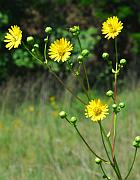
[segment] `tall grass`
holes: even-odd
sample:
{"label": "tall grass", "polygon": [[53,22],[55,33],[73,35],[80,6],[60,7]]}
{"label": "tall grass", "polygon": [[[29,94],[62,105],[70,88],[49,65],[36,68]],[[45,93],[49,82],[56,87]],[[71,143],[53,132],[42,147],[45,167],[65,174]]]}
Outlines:
{"label": "tall grass", "polygon": [[[0,113],[0,180],[66,180],[91,180],[102,179],[100,171],[94,161],[94,157],[92,155],[86,148],[83,143],[74,130],[69,124],[58,117],[59,110],[65,109],[71,116],[74,115],[80,117],[78,124],[80,130],[83,135],[91,145],[100,155],[104,154],[99,132],[98,125],[84,118],[84,107],[74,100],[73,102],[64,101],[63,94],[55,94],[50,87],[49,83],[44,80],[45,76],[43,80],[39,79],[34,83],[29,81],[24,83],[24,86],[20,86],[20,83],[14,80],[9,81],[6,85],[1,88],[0,103],[1,110]],[[139,102],[140,94],[140,89],[138,86],[134,91],[126,90],[121,94],[119,95],[119,99],[123,100],[126,104],[126,108],[121,112],[118,124],[119,131],[117,135],[117,139],[116,152],[119,156],[118,160],[122,170],[122,174],[125,175],[131,163],[134,149],[132,146],[132,142],[135,136],[139,134],[140,120],[139,122],[140,114],[140,100]],[[134,170],[129,178],[131,180],[139,180],[140,178],[139,170],[140,162],[140,154],[138,151],[138,156],[136,161]],[[109,117],[103,122],[108,129],[111,124],[111,117]],[[101,96],[110,104],[112,103],[102,95],[94,91],[92,91],[93,96]],[[113,175],[110,169],[106,169],[113,177]],[[83,98],[85,97],[81,92],[79,95]]]}

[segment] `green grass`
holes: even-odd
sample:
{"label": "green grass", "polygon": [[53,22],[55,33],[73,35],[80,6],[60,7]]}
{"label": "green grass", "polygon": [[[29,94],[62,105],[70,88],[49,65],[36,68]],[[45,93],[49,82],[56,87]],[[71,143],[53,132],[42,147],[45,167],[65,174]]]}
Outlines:
{"label": "green grass", "polygon": [[[36,101],[28,100],[28,96],[20,102],[19,96],[15,99],[16,95],[12,98],[13,91],[5,91],[1,96],[0,129],[0,180],[79,180],[97,180],[102,178],[100,170],[94,161],[95,157],[90,153],[72,127],[66,122],[58,117],[59,110],[64,109],[67,111],[70,117],[74,115],[79,117],[78,127],[83,135],[95,150],[99,154],[105,157],[105,155],[100,137],[98,124],[84,118],[84,107],[75,101],[71,103],[65,102],[61,98],[56,101],[47,99],[45,102],[40,96],[40,100]],[[126,108],[122,110],[119,116],[116,148],[116,152],[118,155],[118,159],[123,177],[127,172],[132,160],[134,148],[132,146],[132,142],[136,135],[140,135],[139,126],[140,128],[140,100],[139,102],[140,94],[140,89],[138,88],[133,91],[126,90],[121,94],[119,96],[119,100],[126,102]],[[133,180],[139,180],[140,178],[139,170],[140,162],[140,152],[138,151],[137,159],[131,175],[128,179]],[[108,129],[111,125],[111,115],[102,124]],[[113,180],[115,179],[114,175],[108,166],[106,169]],[[111,101],[105,97],[101,97],[107,102],[111,105]],[[93,96],[100,96],[96,94],[93,91]],[[79,95],[84,98],[82,94]]]}

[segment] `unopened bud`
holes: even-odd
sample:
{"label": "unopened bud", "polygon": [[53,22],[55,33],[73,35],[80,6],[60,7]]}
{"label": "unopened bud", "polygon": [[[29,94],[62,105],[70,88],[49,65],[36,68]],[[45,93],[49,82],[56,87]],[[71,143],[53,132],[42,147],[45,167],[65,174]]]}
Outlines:
{"label": "unopened bud", "polygon": [[102,58],[106,60],[109,58],[109,54],[105,52],[102,54]]}
{"label": "unopened bud", "polygon": [[83,59],[83,56],[81,55],[80,54],[77,58],[79,61],[80,63]]}
{"label": "unopened bud", "polygon": [[81,54],[84,58],[85,57],[89,55],[89,50],[85,49],[83,50],[82,50]]}
{"label": "unopened bud", "polygon": [[59,116],[63,119],[64,117],[65,119],[67,115],[65,111],[61,111],[59,114]]}
{"label": "unopened bud", "polygon": [[73,116],[74,117],[71,117],[70,121],[73,125],[74,124],[77,122],[77,118]]}
{"label": "unopened bud", "polygon": [[35,51],[34,47],[31,51],[32,51],[33,54]]}
{"label": "unopened bud", "polygon": [[121,59],[120,62],[121,65],[125,65],[127,63],[126,59]]}
{"label": "unopened bud", "polygon": [[140,136],[136,136],[138,137],[135,137],[135,141],[140,143]]}
{"label": "unopened bud", "polygon": [[140,148],[140,142],[136,142],[134,139],[133,144],[133,146],[137,148]]}
{"label": "unopened bud", "polygon": [[27,40],[26,38],[27,43],[33,43],[34,41],[34,40],[33,36],[29,36],[28,38],[27,36]]}
{"label": "unopened bud", "polygon": [[106,92],[106,94],[108,97],[112,97],[114,93],[112,92],[114,91],[110,90]]}
{"label": "unopened bud", "polygon": [[39,44],[34,44],[34,48],[38,49],[39,48]]}
{"label": "unopened bud", "polygon": [[48,42],[48,38],[45,38],[44,41],[46,44]]}
{"label": "unopened bud", "polygon": [[47,27],[46,26],[45,31],[47,34],[51,34],[52,32],[52,28],[51,27]]}
{"label": "unopened bud", "polygon": [[117,107],[116,103],[115,105],[114,103],[112,106],[113,109],[116,109]]}
{"label": "unopened bud", "polygon": [[101,164],[102,160],[101,159],[97,157],[96,159],[95,157],[95,163],[97,164]]}
{"label": "unopened bud", "polygon": [[74,26],[70,28],[69,27],[69,31],[75,36],[78,36],[80,33],[80,27],[78,26]]}
{"label": "unopened bud", "polygon": [[124,108],[125,106],[124,102],[120,102],[119,105],[120,108]]}

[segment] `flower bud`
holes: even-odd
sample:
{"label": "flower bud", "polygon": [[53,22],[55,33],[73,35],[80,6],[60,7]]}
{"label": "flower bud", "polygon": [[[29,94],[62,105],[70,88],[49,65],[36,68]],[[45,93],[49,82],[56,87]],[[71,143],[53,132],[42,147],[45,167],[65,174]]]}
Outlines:
{"label": "flower bud", "polygon": [[106,94],[108,97],[112,97],[114,93],[112,92],[114,91],[110,90],[106,92]]}
{"label": "flower bud", "polygon": [[124,108],[125,106],[124,102],[120,102],[119,105],[120,108]]}
{"label": "flower bud", "polygon": [[28,38],[27,36],[27,40],[26,38],[27,43],[33,43],[34,41],[34,40],[33,36],[29,36]]}
{"label": "flower bud", "polygon": [[121,65],[125,65],[127,63],[126,59],[121,59],[120,62]]}
{"label": "flower bud", "polygon": [[52,28],[51,27],[47,27],[46,26],[45,31],[48,35],[52,33]]}
{"label": "flower bud", "polygon": [[95,160],[96,165],[97,164],[101,164],[102,160],[100,158],[96,157]]}
{"label": "flower bud", "polygon": [[69,31],[75,36],[78,36],[80,33],[80,27],[78,26],[74,26],[70,28],[69,27]]}
{"label": "flower bud", "polygon": [[37,49],[39,49],[39,44],[34,44],[34,48]]}
{"label": "flower bud", "polygon": [[135,141],[139,143],[140,143],[140,136],[136,136],[138,137],[135,137]]}
{"label": "flower bud", "polygon": [[116,109],[117,107],[116,103],[115,105],[114,103],[112,106],[113,109]]}
{"label": "flower bud", "polygon": [[45,38],[44,41],[46,44],[48,42],[48,38]]}
{"label": "flower bud", "polygon": [[109,58],[109,54],[105,52],[102,54],[102,58],[106,60]]}
{"label": "flower bud", "polygon": [[81,64],[83,60],[83,56],[80,54],[77,58],[79,62],[79,64]]}
{"label": "flower bud", "polygon": [[85,50],[82,50],[81,54],[84,58],[85,57],[89,55],[89,51],[87,49],[83,49]]}
{"label": "flower bud", "polygon": [[34,47],[31,51],[33,54],[35,51]]}
{"label": "flower bud", "polygon": [[70,121],[73,125],[74,124],[77,122],[77,118],[73,116],[74,117],[71,117]]}
{"label": "flower bud", "polygon": [[133,146],[137,148],[140,148],[140,142],[136,142],[134,139],[133,144]]}
{"label": "flower bud", "polygon": [[118,107],[117,106],[116,113],[118,113],[122,110],[120,109],[122,108]]}
{"label": "flower bud", "polygon": [[59,116],[63,119],[64,117],[65,119],[67,115],[65,111],[61,111],[59,114]]}

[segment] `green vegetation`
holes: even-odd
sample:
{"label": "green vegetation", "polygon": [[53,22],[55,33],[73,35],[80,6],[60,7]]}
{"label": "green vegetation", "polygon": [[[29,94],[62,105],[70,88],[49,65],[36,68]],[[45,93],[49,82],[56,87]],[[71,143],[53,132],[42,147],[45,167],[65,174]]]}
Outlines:
{"label": "green vegetation", "polygon": [[[85,119],[84,113],[81,115],[81,107],[84,111],[84,107],[76,101],[70,102],[63,100],[65,99],[63,95],[59,96],[59,98],[50,95],[45,98],[46,91],[43,86],[38,96],[38,100],[36,99],[34,90],[38,82],[31,86],[26,84],[26,91],[21,97],[21,91],[23,92],[22,88],[16,87],[13,82],[11,82],[2,90],[1,88],[0,107],[1,105],[0,120],[0,180],[13,180],[17,179],[28,180],[39,180],[37,179],[46,180],[58,180],[67,179],[86,180],[101,179],[100,171],[94,161],[94,157],[92,155],[87,149],[72,127],[64,120],[60,119],[58,115],[60,109],[64,109],[66,111],[72,116],[80,117],[78,125],[81,132],[87,140],[96,150],[100,154],[104,154],[100,134],[98,130],[98,124],[94,123],[90,120]],[[127,104],[120,114],[118,126],[117,143],[117,147],[119,155],[118,159],[120,167],[123,171],[122,174],[125,175],[131,163],[133,154],[134,147],[131,145],[136,135],[139,135],[139,131],[140,123],[139,119],[140,115],[140,103],[139,99],[140,89],[138,88],[132,91],[125,90],[118,98],[122,100]],[[139,172],[140,160],[139,152],[138,154],[134,169],[129,179],[139,180],[140,176]],[[95,97],[102,97],[111,107],[111,102],[104,96],[92,90],[92,95]],[[103,122],[108,129],[110,126],[111,116]],[[84,98],[84,94],[78,94],[83,98]],[[16,88],[16,94],[14,92]]]}

